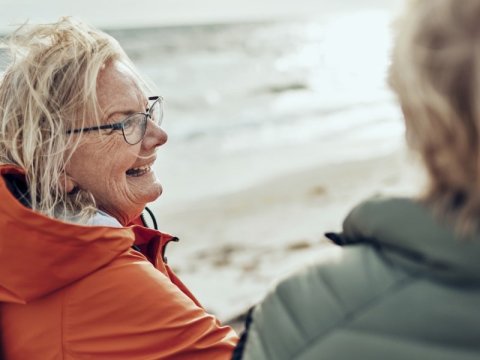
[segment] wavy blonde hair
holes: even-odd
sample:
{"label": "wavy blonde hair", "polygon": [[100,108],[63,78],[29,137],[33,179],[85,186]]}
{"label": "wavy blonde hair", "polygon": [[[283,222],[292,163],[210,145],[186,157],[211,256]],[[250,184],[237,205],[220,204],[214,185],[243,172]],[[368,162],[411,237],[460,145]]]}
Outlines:
{"label": "wavy blonde hair", "polygon": [[480,218],[480,23],[480,0],[420,0],[410,2],[405,15],[397,22],[397,34],[390,71],[390,84],[398,96],[404,115],[407,133],[407,140],[411,148],[419,153],[428,171],[429,185],[423,199],[439,213],[453,218],[459,231],[465,233],[479,230]]}
{"label": "wavy blonde hair", "polygon": [[66,131],[74,127],[83,127],[86,119],[99,119],[96,85],[99,72],[110,61],[120,61],[133,68],[128,58],[115,39],[98,30],[72,18],[62,18],[57,23],[40,25],[23,25],[4,41],[10,52],[11,62],[0,80],[0,163],[16,165],[25,170],[27,183],[30,191],[31,208],[51,217],[64,218],[78,217],[86,219],[95,210],[95,201],[89,193],[83,190],[67,195],[59,180],[64,171],[68,159],[80,142],[81,136],[67,136]]}

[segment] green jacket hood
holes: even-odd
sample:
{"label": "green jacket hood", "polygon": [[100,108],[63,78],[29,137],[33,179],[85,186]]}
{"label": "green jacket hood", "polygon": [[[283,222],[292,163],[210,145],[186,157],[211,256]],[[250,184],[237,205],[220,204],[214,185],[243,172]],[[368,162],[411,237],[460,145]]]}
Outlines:
{"label": "green jacket hood", "polygon": [[420,272],[424,275],[447,281],[458,283],[480,284],[480,234],[478,233],[463,237],[455,233],[452,223],[433,215],[432,210],[418,201],[406,198],[394,198],[376,197],[362,203],[353,209],[344,221],[342,234],[327,234],[327,236],[339,245],[363,243],[369,243],[382,250],[382,254],[395,264],[404,267],[411,271]]}

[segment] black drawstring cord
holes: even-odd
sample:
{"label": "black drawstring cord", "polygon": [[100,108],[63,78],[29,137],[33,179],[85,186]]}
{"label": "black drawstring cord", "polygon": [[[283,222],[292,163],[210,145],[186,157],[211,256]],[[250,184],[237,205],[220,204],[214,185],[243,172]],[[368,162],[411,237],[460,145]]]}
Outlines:
{"label": "black drawstring cord", "polygon": [[158,227],[156,219],[152,211],[147,207],[145,207],[145,209],[150,216],[152,220],[153,224],[153,228],[156,230],[158,230]]}

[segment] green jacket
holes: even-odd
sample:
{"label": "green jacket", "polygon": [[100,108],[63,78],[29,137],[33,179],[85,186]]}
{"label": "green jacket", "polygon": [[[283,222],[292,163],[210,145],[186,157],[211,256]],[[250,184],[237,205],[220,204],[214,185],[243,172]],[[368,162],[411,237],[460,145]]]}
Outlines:
{"label": "green jacket", "polygon": [[460,238],[454,234],[452,227],[434,218],[427,208],[409,199],[395,199],[375,198],[356,207],[346,218],[342,234],[326,234],[336,243],[343,246],[341,260],[310,267],[278,284],[262,303],[254,309],[252,319],[234,355],[236,359],[255,360],[270,359],[274,360],[291,359],[306,360],[329,359],[389,359],[454,360],[480,359],[480,234],[467,238]]}

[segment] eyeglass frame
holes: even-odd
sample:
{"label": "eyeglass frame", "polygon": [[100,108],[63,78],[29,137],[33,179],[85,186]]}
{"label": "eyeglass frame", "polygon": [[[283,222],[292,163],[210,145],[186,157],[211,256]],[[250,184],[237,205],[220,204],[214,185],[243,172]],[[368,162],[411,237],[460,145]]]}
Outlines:
{"label": "eyeglass frame", "polygon": [[[97,126],[67,130],[66,132],[67,134],[88,132],[91,131],[97,131],[109,129],[112,129],[112,132],[116,130],[121,130],[124,139],[128,144],[132,145],[136,145],[144,139],[146,131],[148,118],[152,119],[152,116],[150,112],[153,108],[154,105],[158,102],[160,106],[160,114],[159,119],[156,123],[159,127],[163,120],[163,100],[164,100],[162,96],[151,96],[147,99],[153,102],[151,106],[146,108],[147,112],[139,112],[133,113],[129,115],[121,121],[116,123],[108,124]],[[141,137],[137,142],[133,143],[128,142],[125,134],[124,125],[131,116],[140,115],[144,115],[145,121],[145,128]]]}

